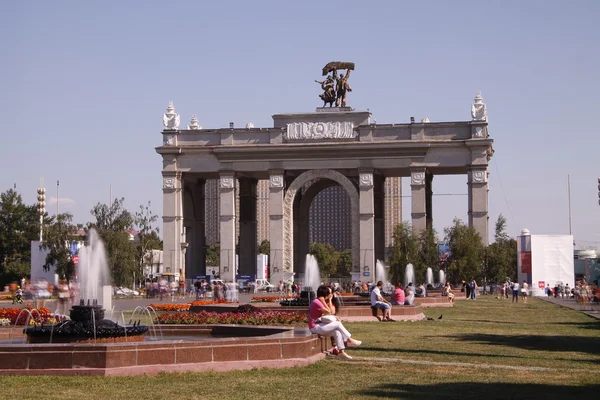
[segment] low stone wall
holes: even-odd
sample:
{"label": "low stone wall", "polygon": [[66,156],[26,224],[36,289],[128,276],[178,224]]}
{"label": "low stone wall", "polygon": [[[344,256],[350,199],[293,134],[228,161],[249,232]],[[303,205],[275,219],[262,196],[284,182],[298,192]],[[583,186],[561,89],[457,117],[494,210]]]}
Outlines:
{"label": "low stone wall", "polygon": [[[236,369],[268,368],[279,368],[310,364],[324,357],[322,353],[322,340],[305,329],[289,329],[277,327],[250,327],[265,329],[265,333],[273,329],[284,332],[269,336],[244,337],[244,332],[240,331],[240,336],[223,338],[212,338],[200,341],[170,340],[130,343],[98,344],[0,344],[0,374],[49,375],[124,375],[155,374],[161,372],[207,371],[224,371]],[[175,335],[192,335],[212,328],[212,326],[180,326],[170,325],[165,327],[164,332]],[[7,336],[17,337],[16,332],[10,331]],[[249,327],[231,327],[230,331]],[[219,326],[223,330],[227,330],[227,326]]]}

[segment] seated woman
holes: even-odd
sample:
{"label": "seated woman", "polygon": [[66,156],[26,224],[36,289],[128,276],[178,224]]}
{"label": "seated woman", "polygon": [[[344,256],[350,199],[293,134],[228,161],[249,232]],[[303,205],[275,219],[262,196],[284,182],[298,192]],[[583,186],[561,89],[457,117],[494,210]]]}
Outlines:
{"label": "seated woman", "polygon": [[327,337],[334,337],[340,357],[348,360],[353,358],[345,352],[345,347],[354,348],[359,346],[362,342],[351,338],[351,334],[346,329],[341,322],[334,314],[335,312],[332,303],[333,294],[331,288],[321,285],[317,290],[317,298],[311,304],[309,308],[309,319],[308,326],[311,333]]}
{"label": "seated woman", "polygon": [[395,285],[395,289],[391,297],[391,304],[394,305],[398,305],[403,306],[405,301],[405,293],[403,289],[403,287],[401,283],[396,283]]}
{"label": "seated woman", "polygon": [[449,302],[454,303],[454,300],[455,296],[453,292],[449,282],[446,282],[444,289],[444,292],[447,297],[448,297],[449,301]]}

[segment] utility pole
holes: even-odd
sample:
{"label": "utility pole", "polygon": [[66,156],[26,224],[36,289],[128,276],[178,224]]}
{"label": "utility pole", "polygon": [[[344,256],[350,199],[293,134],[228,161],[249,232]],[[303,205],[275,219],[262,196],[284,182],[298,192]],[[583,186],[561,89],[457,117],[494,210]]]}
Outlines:
{"label": "utility pole", "polygon": [[57,180],[57,189],[56,194],[57,192],[56,207],[56,215],[58,219],[59,211],[59,180]]}

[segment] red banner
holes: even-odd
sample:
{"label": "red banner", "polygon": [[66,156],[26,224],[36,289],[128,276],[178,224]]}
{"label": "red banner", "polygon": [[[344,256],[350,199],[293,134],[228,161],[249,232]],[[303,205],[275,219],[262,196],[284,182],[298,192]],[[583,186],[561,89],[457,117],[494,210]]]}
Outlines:
{"label": "red banner", "polygon": [[74,264],[75,268],[76,267],[78,266],[79,258],[78,256],[72,256],[72,260]]}
{"label": "red banner", "polygon": [[522,252],[520,253],[521,261],[521,269],[522,273],[530,273],[532,272],[531,253],[532,252]]}
{"label": "red banner", "polygon": [[539,281],[538,284],[538,288],[543,289],[545,288],[545,282],[543,281]]}

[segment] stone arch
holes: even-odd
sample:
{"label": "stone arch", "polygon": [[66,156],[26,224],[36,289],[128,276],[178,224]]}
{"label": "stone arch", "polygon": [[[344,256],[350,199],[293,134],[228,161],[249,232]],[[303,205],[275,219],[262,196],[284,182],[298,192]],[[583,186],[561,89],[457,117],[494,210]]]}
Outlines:
{"label": "stone arch", "polygon": [[285,272],[294,272],[292,267],[294,258],[293,233],[293,205],[296,194],[305,184],[312,180],[319,179],[328,179],[337,183],[345,189],[350,199],[352,220],[351,235],[353,267],[359,265],[360,259],[359,254],[360,250],[359,231],[359,196],[358,189],[346,176],[335,170],[320,169],[318,170],[310,170],[303,173],[296,178],[287,189],[284,198],[283,245],[283,267]]}

